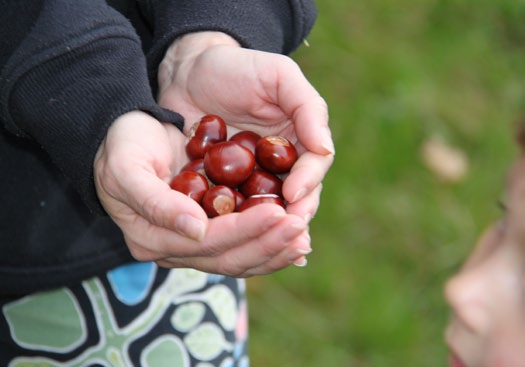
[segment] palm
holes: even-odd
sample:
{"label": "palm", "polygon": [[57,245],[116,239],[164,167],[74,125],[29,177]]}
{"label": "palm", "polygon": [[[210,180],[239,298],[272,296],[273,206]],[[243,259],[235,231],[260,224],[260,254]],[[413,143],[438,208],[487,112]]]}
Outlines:
{"label": "palm", "polygon": [[296,139],[290,117],[279,105],[277,74],[267,72],[272,69],[269,64],[276,58],[283,58],[282,56],[265,54],[264,58],[256,57],[261,54],[239,48],[225,47],[212,47],[198,57],[187,72],[180,72],[169,86],[161,91],[159,98],[160,105],[180,112],[185,118],[187,122],[185,129],[190,129],[192,121],[196,121],[203,115],[209,113],[219,114],[227,122],[230,135],[239,130],[252,130],[262,135],[281,134],[295,141]]}
{"label": "palm", "polygon": [[326,103],[304,76],[296,63],[286,56],[241,48],[229,45],[214,45],[197,54],[189,52],[189,56],[171,59],[159,73],[160,87],[159,102],[162,106],[179,112],[186,118],[185,132],[188,132],[194,122],[199,120],[204,114],[218,114],[227,122],[230,135],[240,130],[250,130],[262,135],[280,135],[287,138],[295,144],[300,157],[283,183],[283,194],[288,203],[287,212],[307,219],[317,211],[322,180],[333,160],[333,147],[329,129]]}

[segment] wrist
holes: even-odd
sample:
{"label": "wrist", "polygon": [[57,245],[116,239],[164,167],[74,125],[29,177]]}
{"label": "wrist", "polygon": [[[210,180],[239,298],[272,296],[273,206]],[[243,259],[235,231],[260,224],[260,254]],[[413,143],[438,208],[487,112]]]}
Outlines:
{"label": "wrist", "polygon": [[167,50],[164,57],[159,65],[158,72],[158,81],[161,92],[174,78],[175,72],[185,63],[195,60],[201,53],[211,47],[221,45],[227,45],[237,47],[242,47],[234,38],[223,32],[206,31],[189,33],[177,38],[170,46]]}
{"label": "wrist", "polygon": [[210,47],[217,45],[228,45],[240,47],[240,44],[233,38],[227,34],[222,32],[208,31],[203,31],[201,32],[189,33],[177,38],[167,50],[165,58],[173,58],[171,57],[179,58],[182,56],[191,55],[195,55]]}

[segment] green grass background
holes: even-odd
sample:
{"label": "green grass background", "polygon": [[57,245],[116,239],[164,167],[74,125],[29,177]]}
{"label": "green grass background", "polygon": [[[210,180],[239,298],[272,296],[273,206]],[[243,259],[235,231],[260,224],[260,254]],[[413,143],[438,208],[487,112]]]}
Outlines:
{"label": "green grass background", "polygon": [[[308,40],[310,47],[302,47],[292,55],[329,104],[331,126],[337,150],[335,162],[325,181],[320,210],[311,225],[313,252],[305,269],[290,268],[273,275],[249,280],[252,367],[331,367],[424,367],[445,366],[447,353],[443,340],[443,330],[449,314],[442,293],[443,283],[456,270],[475,242],[480,231],[500,214],[496,204],[502,196],[504,175],[516,152],[512,142],[512,125],[525,111],[525,0],[318,0],[319,18]],[[421,144],[435,134],[466,153],[470,164],[468,176],[461,182],[452,184],[439,181],[423,164],[420,155]]]}

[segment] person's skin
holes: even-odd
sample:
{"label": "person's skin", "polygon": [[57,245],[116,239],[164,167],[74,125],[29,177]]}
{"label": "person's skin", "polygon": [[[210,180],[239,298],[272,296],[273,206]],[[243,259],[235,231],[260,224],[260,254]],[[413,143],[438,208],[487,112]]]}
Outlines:
{"label": "person's skin", "polygon": [[286,210],[274,204],[262,204],[245,211],[209,219],[199,205],[192,199],[169,188],[168,182],[188,160],[184,148],[187,137],[171,124],[161,123],[143,112],[135,111],[123,115],[113,123],[99,149],[94,163],[95,181],[98,195],[105,209],[122,230],[131,253],[139,261],[154,261],[164,267],[188,267],[208,272],[240,277],[272,273],[293,264],[303,267],[306,263],[305,255],[311,251],[308,223],[318,209],[323,179],[333,161],[334,149],[329,128],[326,104],[292,60],[285,56],[240,48],[236,41],[222,33],[204,32],[184,36],[171,46],[159,68],[159,103],[164,107],[180,112],[186,119],[185,132],[204,114],[215,113],[224,118],[228,125],[229,135],[239,130],[251,130],[263,135],[279,134],[287,137],[295,143],[300,156],[283,185],[283,194],[290,203]]}
{"label": "person's skin", "polygon": [[508,177],[504,219],[490,227],[484,234],[458,274],[448,281],[445,290],[446,298],[452,309],[452,317],[445,334],[446,341],[451,351],[450,365],[454,367],[525,367],[525,159],[523,155],[511,169]]}

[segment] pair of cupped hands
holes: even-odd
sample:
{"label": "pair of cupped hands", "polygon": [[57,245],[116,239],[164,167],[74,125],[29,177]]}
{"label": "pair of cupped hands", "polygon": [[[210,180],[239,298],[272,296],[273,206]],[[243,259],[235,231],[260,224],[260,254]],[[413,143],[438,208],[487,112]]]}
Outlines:
{"label": "pair of cupped hands", "polygon": [[[333,161],[334,147],[328,125],[327,104],[305,77],[296,63],[286,56],[241,48],[233,38],[219,32],[200,32],[183,36],[173,43],[159,66],[159,88],[158,103],[163,107],[181,113],[186,122],[183,133],[171,124],[160,122],[144,112],[134,111],[122,115],[111,126],[96,155],[94,167],[96,189],[102,205],[122,231],[131,254],[139,261],[154,261],[161,266],[173,268],[192,268],[207,272],[239,277],[268,274],[292,265],[306,266],[306,255],[312,251],[308,224],[318,209],[323,179]],[[286,210],[277,205],[261,204],[240,213],[234,213],[210,219],[194,200],[170,188],[169,181],[188,160],[185,150],[190,125],[208,113],[218,114],[227,122],[229,135],[241,130],[250,130],[263,135],[282,135],[291,140],[298,150],[299,158],[283,183],[283,194],[288,203]]]}

